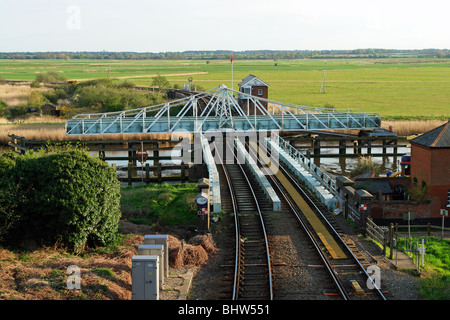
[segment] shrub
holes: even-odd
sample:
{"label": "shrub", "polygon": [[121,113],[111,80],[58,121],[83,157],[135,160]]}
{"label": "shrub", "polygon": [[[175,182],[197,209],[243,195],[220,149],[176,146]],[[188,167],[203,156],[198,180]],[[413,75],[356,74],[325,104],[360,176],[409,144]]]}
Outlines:
{"label": "shrub", "polygon": [[373,172],[379,174],[381,173],[381,168],[373,162],[371,157],[360,157],[354,169],[349,174],[352,178],[366,172]]}
{"label": "shrub", "polygon": [[35,81],[45,83],[56,82],[65,81],[68,79],[67,78],[64,74],[54,71],[50,71],[48,72],[41,72],[36,75]]}
{"label": "shrub", "polygon": [[41,92],[37,91],[32,91],[29,96],[28,99],[28,107],[33,108],[40,110],[41,107],[49,101],[47,99]]}
{"label": "shrub", "polygon": [[109,112],[120,111],[144,107],[152,105],[160,104],[164,102],[163,97],[157,93],[152,93],[146,90],[139,90],[134,88],[135,84],[129,81],[115,83],[110,79],[97,79],[75,84],[66,84],[55,87],[53,90],[49,90],[43,93],[44,97],[53,104],[64,105],[77,108],[83,108],[85,107],[99,109],[98,112]]}
{"label": "shrub", "polygon": [[49,90],[43,93],[44,97],[50,101],[51,103],[56,105],[60,99],[66,99],[68,96],[67,92],[62,88],[64,87],[56,87],[52,90]]}
{"label": "shrub", "polygon": [[32,88],[40,88],[41,86],[39,81],[35,80],[30,84],[31,89]]}
{"label": "shrub", "polygon": [[161,91],[169,87],[170,85],[170,84],[166,77],[161,75],[158,73],[157,72],[157,76],[153,77],[152,82],[152,86],[154,86],[156,87]]}
{"label": "shrub", "polygon": [[5,241],[11,231],[16,227],[20,217],[16,211],[17,203],[21,201],[17,197],[21,196],[18,191],[19,185],[13,183],[9,180],[9,176],[15,164],[15,159],[19,156],[13,152],[9,154],[4,154],[0,159],[0,243]]}
{"label": "shrub", "polygon": [[408,189],[408,196],[409,194],[411,200],[413,201],[426,203],[430,203],[431,201],[431,197],[429,196],[428,189],[425,185],[421,188],[417,186],[413,186],[409,188]]}
{"label": "shrub", "polygon": [[2,174],[0,181],[0,193],[7,192],[15,201],[9,203],[7,197],[0,197],[0,207],[6,205],[7,213],[0,212],[4,224],[13,221],[6,229],[10,243],[18,244],[25,239],[31,239],[39,243],[53,245],[57,243],[74,252],[80,252],[87,246],[105,245],[114,240],[117,230],[120,217],[120,185],[113,169],[100,160],[92,157],[85,151],[80,150],[58,151],[53,154],[31,153],[21,156],[6,154],[0,158],[0,170]]}
{"label": "shrub", "polygon": [[126,80],[121,83],[117,84],[117,87],[120,88],[134,89],[136,85],[134,82],[127,80]]}
{"label": "shrub", "polygon": [[98,81],[100,82],[92,82],[92,85],[83,85],[76,89],[76,99],[75,103],[77,107],[98,107],[105,112],[112,112],[144,107],[161,103],[162,99],[159,95],[155,95],[148,92],[129,88],[127,84],[125,86],[119,85],[115,86],[111,85],[106,82]]}
{"label": "shrub", "polygon": [[0,99],[0,116],[4,116],[6,115],[7,107],[7,103]]}
{"label": "shrub", "polygon": [[28,109],[27,105],[19,105],[21,106],[12,107],[8,108],[10,118],[12,119],[26,115],[28,113],[27,109]]}

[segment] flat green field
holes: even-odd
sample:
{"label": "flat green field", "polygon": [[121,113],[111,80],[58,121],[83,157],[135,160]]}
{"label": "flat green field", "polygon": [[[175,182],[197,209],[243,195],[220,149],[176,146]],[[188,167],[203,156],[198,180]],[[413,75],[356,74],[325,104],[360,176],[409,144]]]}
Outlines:
{"label": "flat green field", "polygon": [[[357,108],[367,112],[375,112],[384,117],[427,117],[450,116],[450,59],[353,59],[319,60],[313,59],[291,60],[238,60],[234,59],[234,79],[233,88],[238,91],[238,83],[249,74],[253,74],[269,84],[269,99],[284,102],[309,106],[321,107],[325,105],[331,105],[337,108]],[[0,60],[0,76],[8,80],[34,80],[36,73],[46,71],[62,71],[68,79],[83,80],[107,77],[109,68],[111,78],[128,79],[139,85],[151,85],[152,77],[158,73],[166,76],[171,85],[188,83],[188,78],[192,77],[195,85],[209,90],[222,84],[231,87],[231,65],[229,60],[182,60],[178,61],[168,60]],[[325,93],[319,93],[322,77],[325,70]]]}

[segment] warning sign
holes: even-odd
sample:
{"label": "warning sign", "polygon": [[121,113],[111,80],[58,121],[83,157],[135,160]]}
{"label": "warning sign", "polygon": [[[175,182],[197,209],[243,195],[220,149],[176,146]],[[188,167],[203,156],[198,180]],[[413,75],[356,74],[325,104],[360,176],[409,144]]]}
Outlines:
{"label": "warning sign", "polygon": [[148,156],[147,150],[143,147],[140,147],[138,151],[137,150],[136,155],[137,157],[139,162],[143,164],[147,160]]}

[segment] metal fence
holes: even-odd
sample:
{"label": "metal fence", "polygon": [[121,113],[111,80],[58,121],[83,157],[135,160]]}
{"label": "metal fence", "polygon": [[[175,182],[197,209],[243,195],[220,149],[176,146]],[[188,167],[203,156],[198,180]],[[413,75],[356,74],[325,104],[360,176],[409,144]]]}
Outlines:
{"label": "metal fence", "polygon": [[272,132],[273,139],[289,156],[295,160],[300,164],[311,174],[319,181],[321,185],[327,189],[333,196],[336,192],[336,183],[334,178],[327,172],[319,167],[320,166],[315,165],[313,159],[309,159],[294,147],[288,142],[282,138],[276,133]]}

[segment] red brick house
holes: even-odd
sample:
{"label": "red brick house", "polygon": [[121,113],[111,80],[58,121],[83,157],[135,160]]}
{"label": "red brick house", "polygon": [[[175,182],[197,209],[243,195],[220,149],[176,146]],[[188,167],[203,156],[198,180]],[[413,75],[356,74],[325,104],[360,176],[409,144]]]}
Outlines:
{"label": "red brick house", "polygon": [[420,136],[411,140],[411,182],[413,186],[425,191],[431,199],[431,207],[430,218],[440,218],[440,209],[450,209],[450,120],[447,123]]}
{"label": "red brick house", "polygon": [[[238,84],[240,92],[261,98],[266,99],[268,98],[268,89],[269,85],[255,76],[250,74],[246,77]],[[248,97],[243,95],[239,95],[239,104],[243,110],[247,115],[255,114],[255,106],[253,102]],[[261,105],[258,106],[267,109],[267,101],[260,101]],[[256,109],[256,114],[262,114],[258,107]]]}

